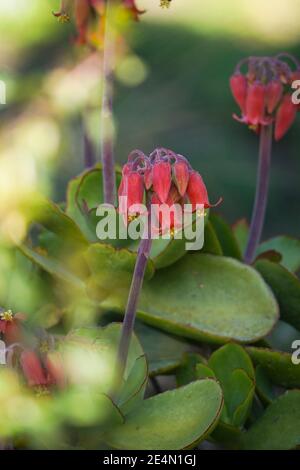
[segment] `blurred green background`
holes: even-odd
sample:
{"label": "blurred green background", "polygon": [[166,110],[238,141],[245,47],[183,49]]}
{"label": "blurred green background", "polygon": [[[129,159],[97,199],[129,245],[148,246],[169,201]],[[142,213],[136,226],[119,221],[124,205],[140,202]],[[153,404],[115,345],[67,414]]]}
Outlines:
{"label": "blurred green background", "polygon": [[[126,42],[119,45],[115,97],[116,158],[119,163],[125,162],[128,152],[137,147],[148,153],[157,146],[167,146],[187,156],[204,177],[212,202],[223,196],[224,201],[220,210],[232,223],[240,218],[251,216],[256,174],[258,140],[256,135],[232,119],[232,113],[237,111],[229,90],[228,81],[238,60],[248,55],[271,55],[286,50],[300,57],[300,0],[172,0],[170,9],[162,10],[159,6],[159,0],[137,0],[138,5],[147,10],[139,22],[131,22],[125,32]],[[72,24],[64,25],[58,23],[50,12],[59,8],[59,2],[55,0],[0,0],[0,77],[7,85],[7,105],[0,105],[0,207],[2,229],[9,231],[18,227],[22,234],[22,222],[10,206],[13,200],[37,189],[59,201],[64,200],[67,180],[83,170],[83,129],[85,128],[93,141],[97,157],[99,161],[101,76],[98,57],[89,57],[88,50],[76,48],[72,42],[75,32]],[[284,232],[299,237],[300,164],[299,144],[300,117],[285,138],[274,146],[271,187],[264,237]]]}

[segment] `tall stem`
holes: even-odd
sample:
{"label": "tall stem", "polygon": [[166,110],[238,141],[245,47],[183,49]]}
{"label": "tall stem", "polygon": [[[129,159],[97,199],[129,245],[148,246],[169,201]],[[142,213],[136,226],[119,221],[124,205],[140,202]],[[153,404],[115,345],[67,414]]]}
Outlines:
{"label": "tall stem", "polygon": [[123,377],[126,365],[130,343],[133,331],[138,301],[142,286],[147,263],[149,256],[152,242],[151,237],[151,217],[150,210],[149,208],[148,222],[144,236],[140,243],[138,251],[137,258],[129,294],[127,305],[123,322],[117,358],[118,362],[118,374],[121,379]]}
{"label": "tall stem", "polygon": [[114,41],[113,34],[110,23],[110,4],[111,0],[106,0],[105,21],[104,46],[103,59],[103,82],[102,99],[101,122],[101,132],[102,136],[101,143],[101,149],[103,172],[104,202],[115,205],[115,181],[114,158],[114,147],[113,124],[113,111],[112,107],[113,95],[113,68],[112,64],[113,58]]}
{"label": "tall stem", "polygon": [[259,159],[257,180],[255,200],[251,222],[247,247],[245,252],[244,259],[247,264],[251,264],[253,262],[258,245],[260,241],[263,228],[267,203],[269,182],[270,169],[272,145],[272,133],[273,127],[271,124],[266,126],[262,126],[260,137]]}

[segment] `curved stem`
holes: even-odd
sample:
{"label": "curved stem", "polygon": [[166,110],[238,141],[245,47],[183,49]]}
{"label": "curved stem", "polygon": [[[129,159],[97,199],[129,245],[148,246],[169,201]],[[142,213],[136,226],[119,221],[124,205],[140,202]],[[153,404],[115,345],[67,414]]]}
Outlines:
{"label": "curved stem", "polygon": [[248,242],[244,257],[245,262],[249,264],[253,262],[258,245],[260,241],[263,228],[268,196],[269,179],[271,158],[272,142],[272,134],[273,126],[271,124],[266,126],[262,126],[260,137],[259,159],[257,180],[255,200],[252,217],[249,234]]}
{"label": "curved stem", "polygon": [[150,252],[152,242],[151,235],[151,211],[149,208],[148,213],[148,222],[143,239],[141,241],[139,247],[134,271],[124,318],[122,328],[121,335],[117,357],[118,365],[118,377],[122,379],[126,366],[130,343],[134,327],[135,320],[138,301],[142,286],[145,272]]}
{"label": "curved stem", "polygon": [[113,94],[113,76],[112,67],[114,40],[112,31],[110,25],[110,0],[106,0],[105,19],[104,47],[103,58],[103,82],[102,99],[101,122],[101,151],[103,171],[104,202],[113,205],[115,204],[115,181],[114,158],[114,147],[113,124],[113,110],[112,106]]}

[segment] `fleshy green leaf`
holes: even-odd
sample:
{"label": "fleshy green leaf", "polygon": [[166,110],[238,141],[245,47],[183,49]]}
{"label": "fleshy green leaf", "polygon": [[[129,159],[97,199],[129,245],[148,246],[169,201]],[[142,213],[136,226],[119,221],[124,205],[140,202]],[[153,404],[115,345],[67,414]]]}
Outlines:
{"label": "fleshy green leaf", "polygon": [[224,395],[224,409],[222,415],[221,420],[236,427],[241,426],[245,421],[250,409],[254,393],[254,384],[255,374],[251,360],[248,355],[242,347],[236,344],[228,344],[219,349],[212,354],[208,362],[208,366],[212,369],[216,377],[220,381]]}
{"label": "fleshy green leaf", "polygon": [[240,219],[242,220],[238,220],[233,226],[232,229],[239,246],[240,252],[243,253],[245,252],[247,244],[249,232],[249,227],[248,223],[246,219]]}
{"label": "fleshy green leaf", "polygon": [[[91,272],[89,283],[89,292],[92,297],[107,303],[107,305],[119,306],[123,307],[126,303],[134,269],[137,257],[137,254],[126,249],[117,249],[109,245],[102,243],[95,243],[90,245],[85,254],[85,258]],[[154,268],[152,260],[148,260],[145,276],[146,280],[152,277],[154,273]]]}
{"label": "fleshy green leaf", "polygon": [[214,213],[210,213],[210,220],[220,242],[224,256],[232,257],[241,260],[242,256],[238,243],[236,239],[233,231],[229,224],[226,223],[224,219]]}
{"label": "fleshy green leaf", "polygon": [[[103,175],[101,166],[98,163],[96,166],[86,171],[69,182],[67,193],[67,199],[66,212],[76,223],[90,242],[94,242],[98,241],[96,233],[96,226],[100,219],[95,217],[95,210],[99,205],[103,203]],[[116,167],[116,185],[119,185],[121,177],[121,171]]]}
{"label": "fleshy green leaf", "polygon": [[202,253],[207,253],[217,255],[223,255],[223,252],[220,243],[213,227],[210,221],[208,220],[205,226],[204,237],[204,246],[202,250]]}
{"label": "fleshy green leaf", "polygon": [[145,282],[138,310],[138,314],[145,322],[170,332],[195,339],[223,343],[233,339],[239,342],[253,342],[268,334],[278,319],[278,309],[276,301],[268,287],[254,269],[233,259],[205,254],[195,253],[187,255],[169,268],[158,271],[150,281]]}
{"label": "fleshy green leaf", "polygon": [[268,240],[260,244],[257,251],[257,255],[267,251],[273,250],[281,254],[282,258],[281,263],[284,267],[293,272],[297,272],[300,268],[300,240],[287,236],[281,235]]}
{"label": "fleshy green leaf", "polygon": [[286,450],[293,449],[300,445],[300,391],[295,390],[288,392],[281,396],[269,406],[263,415],[242,437],[242,448],[252,450]]}
{"label": "fleshy green leaf", "polygon": [[42,198],[36,200],[31,210],[33,211],[32,217],[34,221],[41,224],[50,231],[54,233],[63,239],[68,241],[69,247],[71,246],[77,250],[85,248],[88,244],[86,239],[80,229],[72,219],[60,209],[58,205],[49,200]]}
{"label": "fleshy green leaf", "polygon": [[84,290],[85,285],[83,281],[65,268],[59,261],[46,255],[40,253],[24,245],[19,246],[19,250],[28,258],[35,264],[53,276],[77,288],[77,289]]}
{"label": "fleshy green leaf", "polygon": [[195,368],[196,378],[198,379],[209,378],[216,378],[215,374],[212,369],[211,369],[206,365],[201,363],[197,363]]}
{"label": "fleshy green leaf", "polygon": [[298,278],[282,266],[267,260],[258,260],[255,264],[256,269],[260,272],[273,291],[279,304],[281,319],[292,325],[299,330],[300,328],[300,282]]}
{"label": "fleshy green leaf", "polygon": [[197,377],[196,372],[197,365],[204,364],[206,363],[205,359],[199,354],[195,353],[186,353],[182,362],[182,363],[176,372],[176,381],[178,386],[182,386],[194,381]]}
{"label": "fleshy green leaf", "polygon": [[150,375],[159,375],[171,373],[175,369],[179,367],[182,362],[184,353],[192,349],[191,345],[177,338],[137,321],[135,325],[135,331],[141,343],[149,364],[149,371]]}
{"label": "fleshy green leaf", "polygon": [[[123,413],[127,413],[141,402],[143,398],[147,381],[148,371],[147,362],[142,347],[134,334],[131,341],[125,372],[124,373],[123,382],[120,393],[118,395],[116,404],[118,405]],[[82,344],[87,340],[87,347],[92,346],[98,352],[108,358],[110,363],[115,364],[117,351],[122,327],[121,323],[113,323],[103,328],[81,328],[71,331],[66,338],[66,343],[69,344],[75,343]],[[109,393],[112,391],[108,387],[112,385],[106,385],[104,380],[102,393]]]}
{"label": "fleshy green leaf", "polygon": [[258,394],[261,399],[265,404],[269,404],[274,400],[275,396],[273,389],[272,384],[263,367],[259,364],[256,368],[255,373],[256,371],[256,389]]}
{"label": "fleshy green leaf", "polygon": [[292,346],[293,342],[300,339],[300,332],[290,325],[282,321],[279,321],[269,335],[263,339],[263,345],[276,350],[292,353]]}
{"label": "fleshy green leaf", "polygon": [[222,392],[218,383],[212,379],[197,381],[175,390],[164,392],[144,401],[141,405],[126,416],[125,423],[114,428],[106,437],[107,444],[117,449],[168,450],[183,449],[193,447],[211,433],[217,423],[223,404]]}
{"label": "fleshy green leaf", "polygon": [[254,362],[261,365],[270,380],[276,384],[281,385],[287,388],[296,388],[300,387],[300,366],[293,364],[291,355],[285,352],[273,351],[269,349],[253,347],[248,347],[247,350]]}

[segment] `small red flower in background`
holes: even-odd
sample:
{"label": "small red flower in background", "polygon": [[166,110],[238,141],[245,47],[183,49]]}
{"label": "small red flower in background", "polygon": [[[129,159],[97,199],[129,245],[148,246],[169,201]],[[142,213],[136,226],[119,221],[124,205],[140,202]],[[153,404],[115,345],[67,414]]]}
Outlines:
{"label": "small red flower in background", "polygon": [[[200,174],[193,169],[185,157],[167,149],[160,148],[152,152],[149,157],[137,150],[132,152],[128,158],[128,162],[124,165],[122,173],[122,178],[119,189],[119,213],[122,214],[126,224],[141,214],[135,205],[140,205],[144,202],[149,205],[153,206],[157,212],[156,220],[152,220],[152,224],[156,224],[156,230],[163,233],[182,227],[182,221],[176,209],[183,208],[184,204],[191,204],[193,213],[197,209],[196,205],[201,205],[205,208],[213,207],[209,201],[206,187]],[[174,207],[174,213],[171,212],[169,221],[166,226],[164,215],[170,207]]]}
{"label": "small red flower in background", "polygon": [[[78,34],[76,42],[79,44],[100,45],[104,31],[102,19],[105,17],[105,8],[106,0],[62,0],[60,10],[57,12],[53,12],[53,15],[58,18],[59,22],[65,23],[70,21],[70,12],[73,8],[76,26]],[[111,3],[122,5],[134,20],[138,20],[140,15],[144,13],[144,11],[139,9],[136,4],[135,0],[117,0]],[[94,24],[96,27],[91,26]]]}
{"label": "small red flower in background", "polygon": [[65,384],[65,376],[62,361],[59,353],[47,353],[43,361],[35,351],[30,350],[26,350],[21,353],[20,360],[21,368],[29,386],[32,387],[42,388],[46,390],[53,386],[57,386],[59,388],[63,388]]}
{"label": "small red flower in background", "polygon": [[[235,119],[246,124],[252,129],[259,133],[260,127],[275,123],[275,139],[278,141],[283,137],[292,125],[296,117],[297,111],[300,108],[292,102],[291,86],[296,77],[300,75],[300,66],[296,60],[291,56],[287,54],[281,54],[275,57],[251,57],[243,61],[238,65],[234,74],[230,79],[230,85],[233,96],[241,111],[242,115],[241,117],[234,115]],[[295,71],[283,58],[290,59],[294,64]],[[241,69],[246,64],[248,69],[244,75],[241,71]]]}
{"label": "small red flower in background", "polygon": [[20,341],[22,333],[22,328],[21,324],[25,319],[25,315],[21,313],[13,314],[11,310],[9,310],[0,312],[0,333],[2,333],[4,341],[8,345]]}

